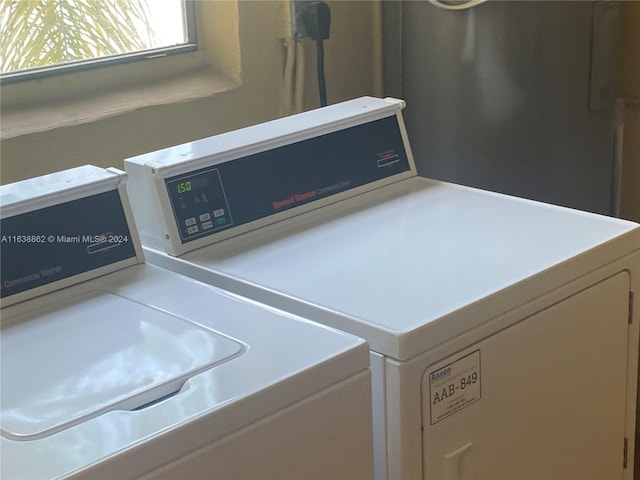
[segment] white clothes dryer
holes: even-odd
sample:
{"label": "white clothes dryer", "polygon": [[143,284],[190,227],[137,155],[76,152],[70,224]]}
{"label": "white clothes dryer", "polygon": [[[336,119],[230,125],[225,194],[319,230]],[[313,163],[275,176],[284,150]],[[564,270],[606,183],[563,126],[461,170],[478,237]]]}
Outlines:
{"label": "white clothes dryer", "polygon": [[126,173],[87,166],[0,187],[2,206],[2,290],[0,445],[1,478],[11,480],[62,478],[184,478],[229,479],[372,478],[370,374],[368,347],[361,339],[145,263],[125,191]]}
{"label": "white clothes dryer", "polygon": [[150,262],[363,337],[370,343],[373,376],[374,456],[376,477],[395,479],[633,479],[640,296],[640,227],[634,223],[418,177],[401,115],[403,101],[366,97],[125,160],[125,168],[131,175],[132,204]]}

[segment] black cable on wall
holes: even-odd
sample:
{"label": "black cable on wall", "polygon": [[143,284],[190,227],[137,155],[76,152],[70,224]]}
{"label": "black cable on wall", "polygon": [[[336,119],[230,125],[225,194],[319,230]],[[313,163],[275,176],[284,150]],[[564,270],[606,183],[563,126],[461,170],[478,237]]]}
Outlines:
{"label": "black cable on wall", "polygon": [[303,21],[309,33],[310,37],[315,40],[317,53],[317,72],[320,102],[321,106],[327,106],[326,87],[324,69],[324,40],[330,38],[330,30],[331,16],[329,7],[325,2],[319,1],[308,4],[302,14]]}

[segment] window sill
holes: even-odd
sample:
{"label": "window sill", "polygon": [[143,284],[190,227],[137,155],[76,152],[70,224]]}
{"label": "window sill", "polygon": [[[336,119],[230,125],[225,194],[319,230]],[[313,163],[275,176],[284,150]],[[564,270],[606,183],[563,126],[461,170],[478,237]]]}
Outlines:
{"label": "window sill", "polygon": [[[156,80],[150,80],[122,84],[114,86],[104,86],[99,89],[73,95],[66,95],[50,100],[26,104],[5,102],[5,91],[3,91],[2,120],[0,127],[0,139],[7,139],[29,134],[51,130],[57,128],[83,124],[129,112],[146,107],[184,102],[230,91],[240,86],[240,82],[232,80],[206,64],[192,70]],[[3,90],[12,87],[7,85]]]}

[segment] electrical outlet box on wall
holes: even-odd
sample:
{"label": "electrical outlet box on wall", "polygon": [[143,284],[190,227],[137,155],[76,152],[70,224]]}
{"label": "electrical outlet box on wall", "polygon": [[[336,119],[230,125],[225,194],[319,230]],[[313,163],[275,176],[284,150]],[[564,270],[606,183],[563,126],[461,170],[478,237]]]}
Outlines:
{"label": "electrical outlet box on wall", "polygon": [[305,25],[302,17],[302,13],[306,7],[315,0],[290,0],[291,29],[291,34],[294,39],[310,38],[309,32]]}

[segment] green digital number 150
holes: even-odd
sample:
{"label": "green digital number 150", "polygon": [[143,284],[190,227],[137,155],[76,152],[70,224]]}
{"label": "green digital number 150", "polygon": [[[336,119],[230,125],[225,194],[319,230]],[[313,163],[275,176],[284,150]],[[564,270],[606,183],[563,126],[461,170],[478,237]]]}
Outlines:
{"label": "green digital number 150", "polygon": [[185,181],[187,182],[182,182],[178,184],[177,185],[177,192],[180,193],[184,193],[192,190],[192,185],[191,181]]}

